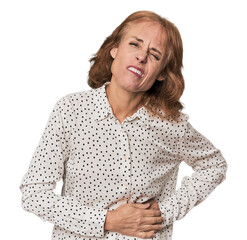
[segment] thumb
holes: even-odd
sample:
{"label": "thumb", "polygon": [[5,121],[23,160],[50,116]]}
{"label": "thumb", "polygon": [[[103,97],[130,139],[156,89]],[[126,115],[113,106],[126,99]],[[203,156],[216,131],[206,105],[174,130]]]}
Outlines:
{"label": "thumb", "polygon": [[151,205],[148,203],[144,203],[146,204],[141,203],[137,203],[133,205],[137,208],[145,209],[149,207]]}

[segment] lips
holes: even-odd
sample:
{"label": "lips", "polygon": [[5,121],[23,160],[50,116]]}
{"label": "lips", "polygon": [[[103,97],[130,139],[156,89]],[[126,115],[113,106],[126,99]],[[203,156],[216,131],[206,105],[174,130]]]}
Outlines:
{"label": "lips", "polygon": [[135,66],[131,66],[133,65],[129,66],[126,68],[140,78],[143,76],[144,72],[142,69]]}

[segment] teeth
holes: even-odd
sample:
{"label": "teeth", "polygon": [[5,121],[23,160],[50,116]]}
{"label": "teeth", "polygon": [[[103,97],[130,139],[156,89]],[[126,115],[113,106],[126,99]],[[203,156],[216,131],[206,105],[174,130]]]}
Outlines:
{"label": "teeth", "polygon": [[136,69],[133,67],[129,67],[128,69],[136,73],[140,76],[142,75],[141,71]]}

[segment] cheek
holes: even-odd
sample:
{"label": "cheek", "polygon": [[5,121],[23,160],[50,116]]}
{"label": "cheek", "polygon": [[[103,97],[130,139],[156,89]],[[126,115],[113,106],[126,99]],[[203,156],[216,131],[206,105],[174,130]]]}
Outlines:
{"label": "cheek", "polygon": [[122,63],[122,58],[121,58],[117,55],[113,62],[115,68],[116,67],[120,67]]}
{"label": "cheek", "polygon": [[153,66],[149,68],[149,71],[150,77],[154,78],[158,77],[160,70],[160,68],[156,66]]}
{"label": "cheek", "polygon": [[158,67],[157,65],[154,71],[156,75],[157,78],[160,74],[163,68],[163,65],[159,64]]}
{"label": "cheek", "polygon": [[118,71],[117,70],[116,61],[114,60],[111,66],[111,70],[112,76],[116,76],[116,75]]}
{"label": "cheek", "polygon": [[111,71],[112,75],[116,75],[115,76],[119,74],[120,73],[122,69],[121,66],[123,65],[121,61],[116,57],[112,63],[111,67]]}

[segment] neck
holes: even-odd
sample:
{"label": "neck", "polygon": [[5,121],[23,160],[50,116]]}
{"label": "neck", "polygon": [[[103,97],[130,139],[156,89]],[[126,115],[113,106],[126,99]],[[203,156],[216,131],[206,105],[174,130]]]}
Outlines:
{"label": "neck", "polygon": [[143,93],[141,93],[129,92],[119,87],[113,82],[112,82],[106,87],[106,91],[107,97],[112,109],[115,116],[120,122],[121,123],[125,118],[130,116],[134,114],[138,109],[142,107],[141,103],[140,102],[143,95]]}

